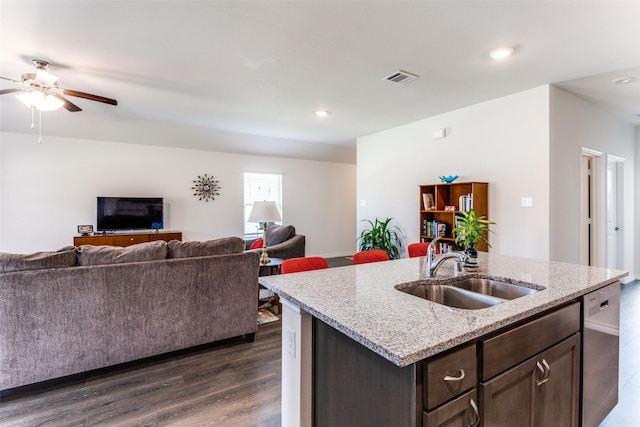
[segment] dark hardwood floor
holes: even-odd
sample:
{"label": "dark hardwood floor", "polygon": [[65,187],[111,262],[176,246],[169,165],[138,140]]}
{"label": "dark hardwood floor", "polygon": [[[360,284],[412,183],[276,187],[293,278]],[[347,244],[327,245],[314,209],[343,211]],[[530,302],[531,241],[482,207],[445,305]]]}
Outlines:
{"label": "dark hardwood floor", "polygon": [[239,426],[280,426],[281,322],[260,325],[254,343],[246,344],[239,338],[225,341],[215,345],[102,370],[83,377],[74,377],[3,395],[0,399],[0,426]]}
{"label": "dark hardwood floor", "polygon": [[[239,338],[192,350],[141,361],[27,388],[0,396],[0,426],[243,426],[280,426],[281,385],[281,321],[260,326],[254,343],[246,344]],[[621,321],[620,395],[619,404],[600,427],[640,426],[640,305],[640,281],[622,286]]]}

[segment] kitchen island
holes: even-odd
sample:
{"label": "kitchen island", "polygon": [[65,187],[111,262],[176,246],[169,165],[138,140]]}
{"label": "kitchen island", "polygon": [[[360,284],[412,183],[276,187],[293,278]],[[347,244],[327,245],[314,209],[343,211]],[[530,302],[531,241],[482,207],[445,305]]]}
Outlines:
{"label": "kitchen island", "polygon": [[[617,282],[628,273],[616,270],[480,253],[480,271],[468,275],[475,277],[490,277],[538,289],[536,293],[477,310],[463,310],[432,302],[397,290],[420,283],[445,284],[453,279],[452,263],[444,263],[435,278],[425,278],[424,258],[413,258],[285,275],[260,277],[260,284],[277,293],[283,303],[283,410],[282,414],[283,426],[312,425],[322,424],[315,415],[329,407],[319,408],[318,395],[334,393],[346,401],[361,399],[353,391],[361,388],[371,389],[372,396],[364,392],[369,408],[353,408],[352,417],[355,424],[360,412],[373,412],[389,398],[382,395],[376,403],[375,388],[386,388],[386,392],[398,397],[398,401],[391,404],[391,409],[406,413],[408,421],[396,425],[422,425],[423,409],[420,395],[424,386],[422,362],[452,353],[483,338],[578,301],[583,295]],[[331,370],[336,357],[350,357],[349,345],[359,352],[350,363],[362,364],[380,379],[381,384],[370,384],[356,372],[318,372],[318,365]],[[343,349],[336,355],[330,355],[328,360],[319,350],[334,347]],[[343,387],[332,375],[346,377],[352,386]],[[401,391],[399,385],[411,384],[411,389]],[[388,373],[398,378],[385,379]],[[473,350],[478,356],[481,350]]]}

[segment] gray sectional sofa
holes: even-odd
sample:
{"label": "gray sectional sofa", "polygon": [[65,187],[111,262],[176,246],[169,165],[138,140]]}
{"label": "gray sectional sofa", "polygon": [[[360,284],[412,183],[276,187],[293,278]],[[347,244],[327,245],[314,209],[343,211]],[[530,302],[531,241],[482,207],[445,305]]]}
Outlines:
{"label": "gray sectional sofa", "polygon": [[0,254],[0,391],[26,385],[242,335],[251,343],[257,329],[258,282],[259,258],[257,253],[245,252],[244,239],[227,238],[206,242],[151,242],[128,247],[86,246],[64,248],[60,251],[28,255]]}

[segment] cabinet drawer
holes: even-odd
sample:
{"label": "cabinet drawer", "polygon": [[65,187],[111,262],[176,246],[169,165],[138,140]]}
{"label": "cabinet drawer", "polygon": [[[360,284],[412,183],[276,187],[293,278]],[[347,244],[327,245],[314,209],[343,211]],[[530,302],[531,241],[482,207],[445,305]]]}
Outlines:
{"label": "cabinet drawer", "polygon": [[149,241],[152,241],[163,240],[168,242],[172,240],[177,240],[181,241],[182,239],[182,233],[180,232],[168,232],[166,233],[157,233],[149,234]]}
{"label": "cabinet drawer", "polygon": [[114,245],[119,246],[127,246],[140,243],[147,242],[149,241],[149,236],[145,234],[141,234],[139,235],[127,235],[117,236],[119,235],[114,236]]}
{"label": "cabinet drawer", "polygon": [[446,355],[429,361],[424,363],[423,370],[424,378],[422,383],[426,385],[423,399],[423,407],[430,410],[465,391],[475,387],[477,380],[477,368],[476,345],[474,344],[462,348]]}
{"label": "cabinet drawer", "polygon": [[113,241],[113,236],[79,236],[74,238],[74,246],[87,245],[93,245],[97,246],[104,245],[113,245],[114,239]]}
{"label": "cabinet drawer", "polygon": [[573,303],[493,337],[481,340],[482,351],[481,362],[481,379],[485,381],[551,346],[578,331],[580,326],[580,303]]}
{"label": "cabinet drawer", "polygon": [[475,426],[479,420],[477,390],[474,388],[456,399],[430,412],[423,412],[423,427],[459,426],[462,427]]}

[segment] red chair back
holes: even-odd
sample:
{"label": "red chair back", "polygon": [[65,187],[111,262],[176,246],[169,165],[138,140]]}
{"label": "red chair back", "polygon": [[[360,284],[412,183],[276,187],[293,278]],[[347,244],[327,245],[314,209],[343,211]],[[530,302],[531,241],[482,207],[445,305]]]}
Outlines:
{"label": "red chair back", "polygon": [[283,261],[281,265],[281,274],[300,272],[328,268],[328,264],[326,260],[322,257],[301,257],[299,258],[294,258],[288,259]]}
{"label": "red chair back", "polygon": [[369,250],[365,251],[361,251],[354,254],[353,259],[354,264],[360,264],[390,260],[389,256],[387,252],[383,250]]}
{"label": "red chair back", "polygon": [[426,256],[428,245],[429,247],[429,242],[422,242],[420,243],[415,243],[408,245],[408,254],[410,258],[415,257],[419,257]]}

